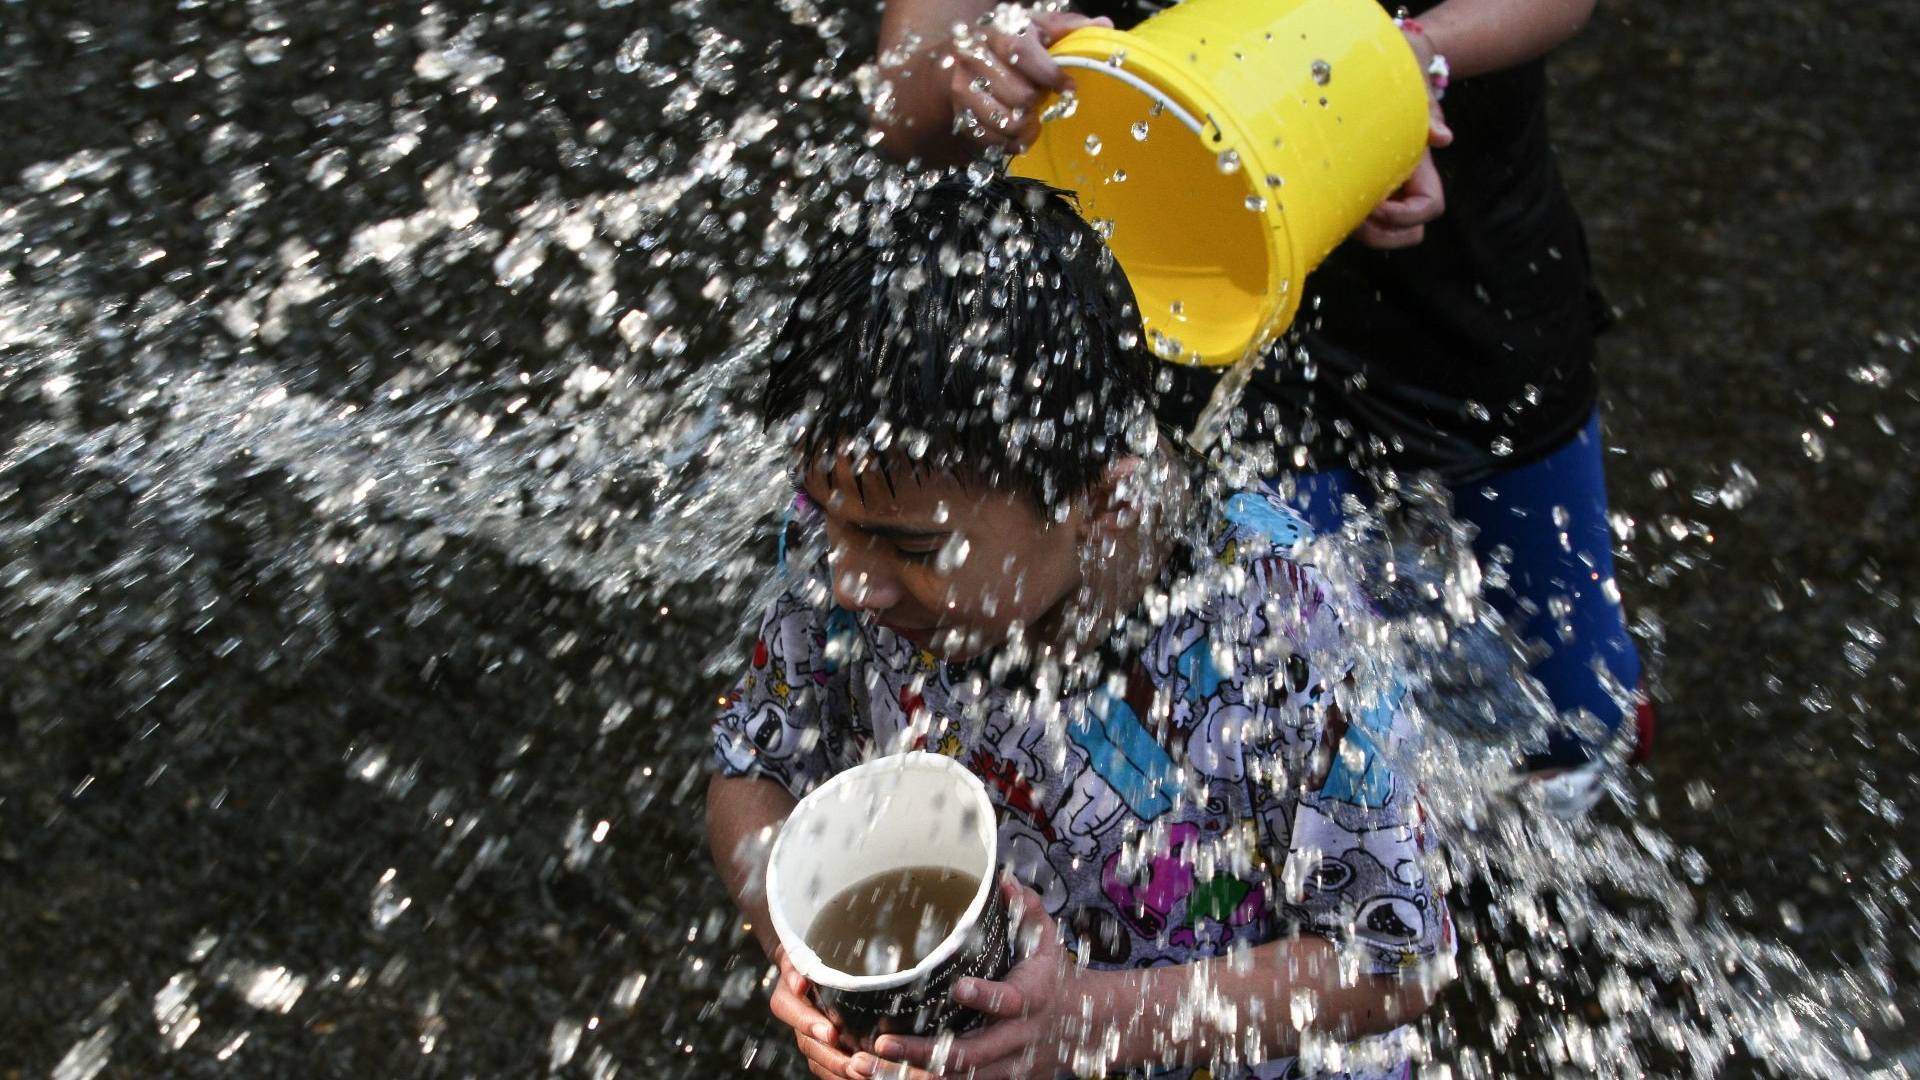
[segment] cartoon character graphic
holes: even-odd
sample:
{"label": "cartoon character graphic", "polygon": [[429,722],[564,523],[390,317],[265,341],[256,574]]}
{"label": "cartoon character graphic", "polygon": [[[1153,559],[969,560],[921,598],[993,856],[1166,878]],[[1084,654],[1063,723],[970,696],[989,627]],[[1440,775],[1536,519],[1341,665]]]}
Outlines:
{"label": "cartoon character graphic", "polygon": [[1233,524],[1260,534],[1277,546],[1290,549],[1312,538],[1312,529],[1302,517],[1276,500],[1256,492],[1242,492],[1228,498],[1224,510],[1224,517]]}
{"label": "cartoon character graphic", "polygon": [[1358,806],[1373,808],[1384,807],[1393,796],[1394,778],[1384,759],[1383,752],[1391,737],[1395,714],[1407,691],[1397,682],[1374,703],[1359,710],[1355,719],[1350,722],[1320,793],[1331,799]]}
{"label": "cartoon character graphic", "polygon": [[1243,742],[1249,726],[1255,719],[1254,711],[1243,705],[1217,704],[1189,733],[1186,745],[1187,761],[1203,775],[1211,779],[1228,783],[1240,783],[1245,777]]}
{"label": "cartoon character graphic", "polygon": [[1012,874],[1039,894],[1049,915],[1058,919],[1070,896],[1066,875],[1049,859],[1048,850],[1052,845],[1026,827],[1027,823],[1018,819],[1010,819],[1001,827],[1000,836],[1003,863]]}
{"label": "cartoon character graphic", "polygon": [[1170,828],[1167,851],[1147,861],[1134,882],[1127,881],[1119,871],[1120,851],[1111,856],[1102,871],[1102,890],[1128,924],[1142,937],[1157,938],[1166,930],[1168,946],[1192,948],[1198,944],[1197,930],[1209,922],[1235,928],[1250,924],[1266,914],[1266,893],[1251,883],[1226,873],[1198,881],[1190,848],[1200,837],[1199,826],[1182,822]]}
{"label": "cartoon character graphic", "polygon": [[1108,833],[1127,812],[1127,807],[1111,786],[1090,769],[1077,774],[1067,797],[1058,810],[1057,819],[1062,822],[1068,851],[1077,858],[1089,859],[1098,854],[1100,838]]}
{"label": "cartoon character graphic", "polygon": [[1334,815],[1346,816],[1338,802],[1326,809],[1303,802],[1297,809],[1284,880],[1288,887],[1287,914],[1301,925],[1329,934],[1350,923],[1355,937],[1375,955],[1401,967],[1419,963],[1429,921],[1444,909],[1419,865],[1413,825],[1404,822],[1360,830],[1337,822]]}
{"label": "cartoon character graphic", "polygon": [[1104,686],[1092,694],[1090,700],[1066,726],[1067,737],[1088,755],[1090,769],[1106,782],[1137,817],[1151,823],[1173,806],[1173,798],[1182,791],[1173,759],[1141,720],[1141,713],[1150,707],[1154,689],[1144,671],[1137,666],[1131,671],[1125,699],[1114,696]]}
{"label": "cartoon character graphic", "polygon": [[1213,659],[1211,644],[1207,637],[1201,636],[1180,653],[1175,663],[1176,670],[1187,682],[1186,697],[1188,701],[1197,701],[1213,697],[1227,678],[1218,671]]}
{"label": "cartoon character graphic", "polygon": [[988,787],[998,793],[1000,802],[1009,810],[1032,824],[1049,843],[1057,842],[1058,837],[1049,820],[1049,816],[1040,803],[1037,793],[1015,764],[995,756],[984,749],[976,749],[968,762],[968,767],[985,781]]}

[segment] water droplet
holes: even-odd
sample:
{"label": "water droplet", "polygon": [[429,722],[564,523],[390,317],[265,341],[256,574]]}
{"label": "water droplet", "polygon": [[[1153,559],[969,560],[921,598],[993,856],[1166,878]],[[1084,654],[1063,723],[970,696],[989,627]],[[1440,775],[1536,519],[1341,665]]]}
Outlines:
{"label": "water droplet", "polygon": [[370,920],[375,930],[384,931],[411,908],[411,898],[401,893],[396,883],[397,871],[390,868],[384,872],[372,891],[369,910]]}
{"label": "water droplet", "polygon": [[652,341],[651,350],[656,357],[671,358],[681,355],[686,349],[688,343],[685,335],[677,328],[669,327],[662,330]]}
{"label": "water droplet", "polygon": [[1268,206],[1267,199],[1258,195],[1248,195],[1244,201],[1246,209],[1258,213],[1264,212]]}
{"label": "water droplet", "polygon": [[1109,179],[1111,183],[1122,183],[1126,182],[1128,175],[1124,169],[1116,169]]}
{"label": "water droplet", "polygon": [[1086,138],[1084,143],[1086,151],[1089,156],[1097,156],[1102,151],[1102,144],[1097,135],[1089,134]]}
{"label": "water droplet", "polygon": [[1143,120],[1134,122],[1130,127],[1130,132],[1135,141],[1145,141],[1149,133],[1149,126],[1147,122]]}
{"label": "water droplet", "polygon": [[290,38],[283,36],[267,36],[249,40],[244,47],[244,52],[249,62],[257,66],[262,66],[275,63],[282,59],[291,42]]}
{"label": "water droplet", "polygon": [[242,999],[253,1008],[284,1015],[290,1012],[302,995],[308,984],[308,979],[280,965],[260,966],[241,962],[228,972],[228,980],[238,986]]}
{"label": "water droplet", "polygon": [[1729,464],[1729,476],[1716,493],[1717,500],[1728,509],[1739,509],[1747,504],[1758,491],[1760,486],[1757,477],[1740,462],[1735,461]]}
{"label": "water droplet", "polygon": [[1511,439],[1505,436],[1500,436],[1493,440],[1490,449],[1494,456],[1501,457],[1510,456],[1513,452],[1513,445]]}
{"label": "water droplet", "polygon": [[493,267],[498,285],[509,287],[522,284],[528,281],[545,261],[547,254],[547,239],[542,233],[523,233],[511,242],[496,256]]}
{"label": "water droplet", "polygon": [[1787,932],[1796,934],[1801,932],[1803,928],[1803,922],[1799,909],[1790,901],[1781,901],[1778,910],[1782,925]]}
{"label": "water droplet", "polygon": [[550,1044],[549,1065],[550,1071],[558,1071],[571,1062],[578,1050],[585,1029],[579,1021],[567,1018],[562,1018],[556,1021],[550,1036]]}
{"label": "water droplet", "polygon": [[318,157],[308,171],[308,181],[319,190],[329,190],[347,177],[350,160],[346,150],[335,148],[327,151]]}
{"label": "water droplet", "polygon": [[1229,149],[1219,153],[1216,159],[1217,168],[1223,174],[1232,174],[1239,170],[1241,163],[1239,154],[1235,150]]}
{"label": "water droplet", "polygon": [[653,35],[647,31],[636,31],[620,44],[620,49],[612,55],[612,63],[614,70],[623,75],[633,75],[647,59],[647,48],[653,45]]}
{"label": "water droplet", "polygon": [[171,1050],[178,1051],[186,1044],[201,1025],[200,1013],[192,998],[198,982],[191,974],[182,972],[172,976],[153,998],[152,1013],[161,1041]]}
{"label": "water droplet", "polygon": [[938,571],[944,573],[951,573],[964,565],[970,554],[971,544],[960,531],[955,531],[937,552],[935,566]]}
{"label": "water droplet", "polygon": [[91,1080],[104,1070],[111,1058],[111,1049],[114,1036],[112,1027],[103,1027],[74,1044],[53,1068],[50,1080]]}
{"label": "water droplet", "polygon": [[1289,1016],[1292,1026],[1298,1030],[1305,1031],[1317,1015],[1317,993],[1313,989],[1302,987],[1293,991],[1289,997]]}
{"label": "water droplet", "polygon": [[1317,59],[1312,62],[1310,68],[1313,80],[1317,85],[1324,86],[1329,84],[1331,77],[1331,65],[1323,59]]}

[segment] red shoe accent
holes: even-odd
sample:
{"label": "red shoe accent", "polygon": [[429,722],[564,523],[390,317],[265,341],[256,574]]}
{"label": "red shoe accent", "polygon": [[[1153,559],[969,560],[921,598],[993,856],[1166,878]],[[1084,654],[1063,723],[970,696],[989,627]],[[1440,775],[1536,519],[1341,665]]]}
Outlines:
{"label": "red shoe accent", "polygon": [[1652,702],[1643,685],[1636,695],[1635,722],[1637,739],[1635,747],[1629,758],[1629,764],[1643,764],[1649,760],[1652,752],[1655,724],[1655,717]]}

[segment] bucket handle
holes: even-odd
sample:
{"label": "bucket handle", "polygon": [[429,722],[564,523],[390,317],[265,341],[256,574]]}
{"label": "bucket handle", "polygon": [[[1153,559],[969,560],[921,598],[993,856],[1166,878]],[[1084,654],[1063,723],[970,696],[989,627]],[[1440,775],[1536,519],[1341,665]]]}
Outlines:
{"label": "bucket handle", "polygon": [[1054,56],[1054,61],[1058,66],[1081,68],[1093,70],[1126,83],[1155,101],[1158,105],[1171,114],[1197,137],[1206,138],[1204,127],[1196,118],[1159,88],[1119,66],[1107,61],[1075,56]]}

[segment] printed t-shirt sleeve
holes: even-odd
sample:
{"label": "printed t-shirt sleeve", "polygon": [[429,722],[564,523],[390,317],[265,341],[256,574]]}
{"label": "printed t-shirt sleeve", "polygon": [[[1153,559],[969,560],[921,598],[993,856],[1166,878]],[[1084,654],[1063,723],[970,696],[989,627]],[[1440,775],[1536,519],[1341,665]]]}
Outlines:
{"label": "printed t-shirt sleeve", "polygon": [[782,594],[764,617],[747,671],[724,703],[713,728],[715,764],[721,775],[733,777],[757,776],[776,780],[798,798],[833,774],[846,742],[846,708],[835,708],[830,666],[826,658],[829,615],[790,590]]}
{"label": "printed t-shirt sleeve", "polygon": [[[1333,941],[1344,954],[1359,950],[1359,969],[1370,974],[1397,974],[1452,948],[1452,930],[1443,898],[1426,875],[1427,831],[1414,786],[1388,764],[1413,760],[1408,702],[1399,682],[1360,656],[1355,635],[1358,614],[1337,603],[1326,582],[1308,567],[1291,564],[1267,579],[1262,611],[1273,653],[1287,652],[1270,697],[1292,737],[1271,741],[1278,759],[1264,771],[1286,778],[1285,805],[1265,816],[1264,839],[1275,846],[1284,837],[1284,852],[1269,847],[1269,860],[1280,867],[1277,897],[1284,922]],[[1329,757],[1321,752],[1335,698],[1347,725],[1338,747]]]}
{"label": "printed t-shirt sleeve", "polygon": [[[1285,871],[1290,897],[1297,898],[1303,927],[1330,937],[1345,952],[1359,950],[1359,968],[1373,974],[1397,974],[1453,949],[1452,929],[1444,898],[1425,872],[1431,836],[1414,785],[1387,765],[1390,729],[1404,699],[1397,685],[1386,689],[1359,719],[1352,718],[1323,783],[1297,800]],[[1393,757],[1404,761],[1407,748],[1403,743]]]}

